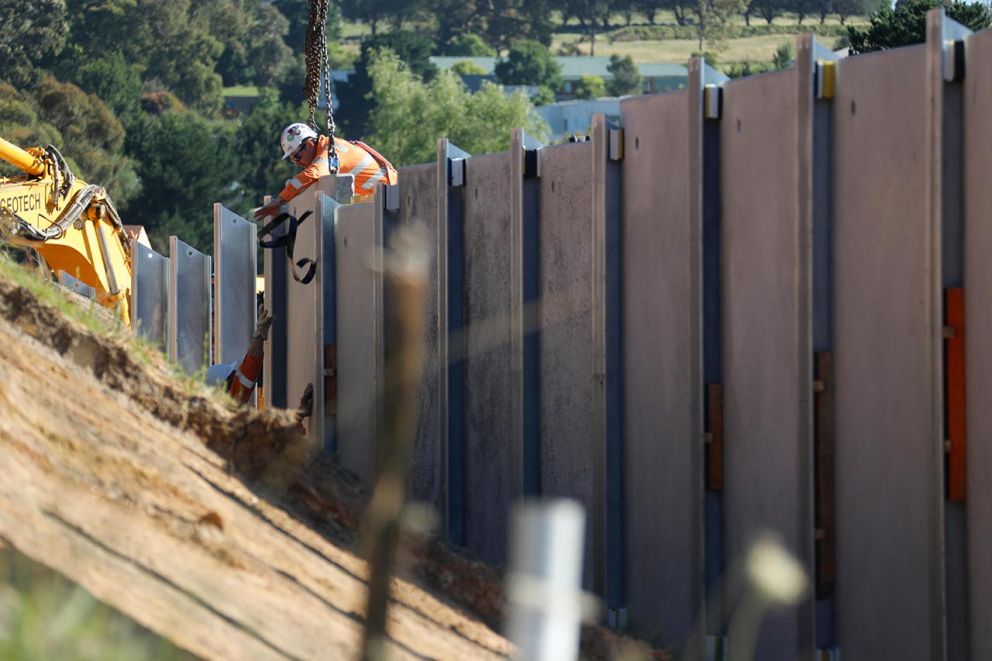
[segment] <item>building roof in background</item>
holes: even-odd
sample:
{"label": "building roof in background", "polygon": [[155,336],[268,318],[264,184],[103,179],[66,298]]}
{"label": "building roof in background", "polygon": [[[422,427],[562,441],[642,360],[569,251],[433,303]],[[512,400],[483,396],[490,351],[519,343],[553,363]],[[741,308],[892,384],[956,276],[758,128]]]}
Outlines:
{"label": "building roof in background", "polygon": [[[597,75],[605,79],[613,77],[608,70],[610,57],[575,56],[556,56],[555,59],[561,68],[561,73],[564,78],[577,78],[583,75]],[[442,70],[450,69],[456,62],[469,61],[479,67],[488,75],[492,75],[500,58],[494,57],[442,56],[433,56],[429,60]],[[642,76],[651,78],[670,77],[686,77],[688,73],[687,67],[683,64],[675,63],[638,63],[638,68]]]}

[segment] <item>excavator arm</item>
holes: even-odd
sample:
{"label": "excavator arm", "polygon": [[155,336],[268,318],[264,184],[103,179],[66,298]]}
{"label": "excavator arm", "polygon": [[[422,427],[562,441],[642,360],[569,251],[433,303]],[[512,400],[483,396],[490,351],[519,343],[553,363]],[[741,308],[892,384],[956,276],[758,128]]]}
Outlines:
{"label": "excavator arm", "polygon": [[8,178],[0,177],[0,237],[12,245],[35,249],[53,273],[64,272],[95,289],[97,303],[116,310],[126,325],[130,323],[130,305],[131,261],[129,241],[116,209],[104,188],[76,179],[55,147],[22,149],[0,137],[0,158],[17,167],[24,174]]}

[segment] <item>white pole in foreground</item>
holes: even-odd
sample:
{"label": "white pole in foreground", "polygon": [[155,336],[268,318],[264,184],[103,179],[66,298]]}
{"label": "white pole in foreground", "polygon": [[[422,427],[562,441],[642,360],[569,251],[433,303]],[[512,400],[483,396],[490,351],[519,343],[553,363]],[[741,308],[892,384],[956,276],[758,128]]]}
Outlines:
{"label": "white pole in foreground", "polygon": [[508,634],[519,650],[519,658],[525,661],[571,661],[577,658],[579,646],[579,628],[583,609],[581,587],[583,556],[585,513],[581,506],[573,500],[524,501],[514,508],[512,527],[510,572],[507,577],[507,590],[509,603]]}

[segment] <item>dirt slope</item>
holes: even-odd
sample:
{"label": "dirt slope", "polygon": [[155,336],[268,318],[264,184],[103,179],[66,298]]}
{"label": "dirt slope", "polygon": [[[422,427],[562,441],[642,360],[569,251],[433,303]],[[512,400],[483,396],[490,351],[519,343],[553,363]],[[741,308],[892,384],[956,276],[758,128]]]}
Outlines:
{"label": "dirt slope", "polygon": [[[166,365],[122,341],[100,336],[40,301],[28,289],[0,279],[0,454],[0,539],[84,586],[91,593],[192,654],[212,658],[350,658],[359,648],[367,566],[350,550],[365,496],[363,487],[325,458],[313,460],[286,413],[234,411],[204,389],[177,381]],[[512,654],[512,646],[497,633],[503,598],[497,573],[434,542],[414,549],[408,563],[411,579],[394,581],[390,628],[394,658],[495,658]],[[582,636],[586,656],[605,659],[630,646],[599,628],[588,628]]]}

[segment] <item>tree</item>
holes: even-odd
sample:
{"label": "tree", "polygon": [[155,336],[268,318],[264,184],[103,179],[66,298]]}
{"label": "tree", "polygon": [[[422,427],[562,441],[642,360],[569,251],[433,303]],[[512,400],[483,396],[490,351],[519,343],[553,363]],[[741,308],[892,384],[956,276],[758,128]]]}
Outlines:
{"label": "tree", "polygon": [[606,85],[603,79],[599,76],[587,74],[582,74],[577,82],[575,92],[576,98],[581,99],[593,99],[605,96],[606,92]]}
{"label": "tree", "polygon": [[547,47],[539,42],[531,40],[521,40],[514,43],[511,47],[507,58],[496,65],[495,74],[498,81],[505,85],[533,85],[546,87],[552,90],[558,90],[561,85],[560,67],[551,55]]}
{"label": "tree", "polygon": [[485,48],[490,48],[479,35],[485,31],[483,11],[484,2],[477,2],[477,0],[434,0],[437,25],[436,40],[436,52],[447,55],[476,55],[476,52],[465,52],[477,50],[479,43]]}
{"label": "tree", "polygon": [[280,158],[281,153],[278,140],[281,132],[290,121],[302,116],[303,108],[280,101],[274,89],[263,89],[249,113],[242,118],[234,134],[234,150],[242,167],[237,174],[242,202],[245,207],[256,206],[265,194],[272,194],[281,189],[284,181],[293,176],[293,167],[288,161]]}
{"label": "tree", "polygon": [[610,0],[562,0],[569,14],[577,19],[590,42],[590,55],[595,55],[595,47],[596,37],[598,33],[609,29],[609,20],[613,10],[613,6]]}
{"label": "tree", "polygon": [[[848,28],[851,45],[850,50],[851,54],[856,54],[888,49],[923,42],[926,38],[926,12],[933,8],[944,6],[949,17],[975,31],[981,30],[990,26],[990,14],[988,8],[982,5],[957,2],[941,5],[939,0],[908,0],[893,9],[886,7],[871,15],[868,28],[863,30],[855,27]],[[839,0],[837,4],[843,4],[844,0]]]}
{"label": "tree", "polygon": [[426,9],[426,3],[421,0],[341,0],[341,13],[343,17],[353,21],[368,22],[372,36],[378,35],[378,27],[380,22],[388,20],[393,26],[394,30],[399,30],[404,22],[414,17]]}
{"label": "tree", "polygon": [[700,51],[704,51],[704,45],[707,40],[715,43],[717,47],[721,46],[727,37],[734,18],[744,10],[744,0],[696,0],[692,7],[696,21],[695,27]]}
{"label": "tree", "polygon": [[772,67],[776,70],[780,70],[788,68],[792,65],[794,58],[793,49],[791,43],[787,42],[777,49],[772,59]]}
{"label": "tree", "polygon": [[68,30],[65,0],[4,0],[0,5],[0,63],[0,80],[7,80],[16,84],[23,84],[27,82],[34,64],[44,57],[58,54],[64,46]]}
{"label": "tree", "polygon": [[608,93],[612,96],[619,96],[640,94],[643,79],[638,68],[630,56],[621,57],[615,54],[610,57],[610,63],[607,68],[613,78],[607,85]]}
{"label": "tree", "polygon": [[119,50],[79,66],[72,62],[68,62],[61,73],[69,80],[77,85],[86,92],[94,94],[101,99],[123,124],[126,128],[140,111],[140,99],[142,91],[142,83],[137,68],[128,62]]}
{"label": "tree", "polygon": [[482,76],[486,74],[486,70],[472,61],[470,60],[464,60],[454,63],[450,68],[451,72],[461,77],[468,76]]}
{"label": "tree", "polygon": [[659,0],[634,0],[635,8],[647,18],[649,24],[654,25],[656,24],[656,13],[662,8],[664,3]]}
{"label": "tree", "polygon": [[824,25],[828,15],[833,12],[833,8],[834,0],[814,0],[812,5],[814,13],[818,16],[820,25]]}
{"label": "tree", "polygon": [[370,138],[379,150],[397,165],[430,162],[436,158],[436,145],[439,137],[446,136],[460,147],[472,153],[485,153],[508,149],[511,128],[521,127],[540,140],[546,139],[548,132],[546,124],[536,114],[526,96],[520,93],[506,95],[500,87],[485,82],[481,90],[473,94],[468,92],[456,75],[444,71],[430,81],[425,83],[389,51],[381,51],[371,64],[370,69],[373,81],[373,92],[380,102],[371,117],[372,134]]}
{"label": "tree", "polygon": [[346,82],[336,85],[336,91],[340,106],[335,118],[344,132],[357,138],[367,131],[370,114],[381,101],[372,95],[372,81],[369,72],[369,66],[375,54],[380,50],[387,49],[396,54],[408,67],[413,74],[427,80],[436,75],[437,69],[429,60],[433,47],[433,42],[425,35],[409,31],[399,31],[365,38],[361,46],[359,59],[356,63],[354,72]]}
{"label": "tree", "polygon": [[133,163],[124,154],[125,131],[122,124],[95,94],[87,94],[73,84],[60,82],[51,77],[44,77],[31,93],[39,119],[55,128],[60,133],[60,143],[56,145],[67,158],[77,175],[84,180],[105,187],[116,202],[123,206],[138,192],[139,186]]}
{"label": "tree", "polygon": [[129,206],[131,217],[140,219],[160,247],[170,232],[179,235],[187,242],[204,249],[212,243],[212,228],[209,219],[212,202],[227,202],[234,192],[232,186],[236,179],[238,161],[232,149],[231,125],[220,121],[212,122],[191,111],[169,111],[157,117],[147,116],[128,136],[129,150],[139,161],[138,173],[144,185],[142,192]]}
{"label": "tree", "polygon": [[537,41],[550,47],[554,26],[551,21],[552,0],[489,0],[480,3],[484,25],[483,33],[488,43],[500,51],[509,48],[512,42],[525,39]]}
{"label": "tree", "polygon": [[475,34],[460,34],[442,51],[444,55],[451,56],[482,57],[490,57],[498,55],[496,50],[489,46],[482,38]]}
{"label": "tree", "polygon": [[[783,0],[752,0],[748,6],[751,11],[755,12],[763,18],[770,26],[774,19],[782,14],[788,4]],[[792,8],[791,3],[789,3],[789,8]]]}

